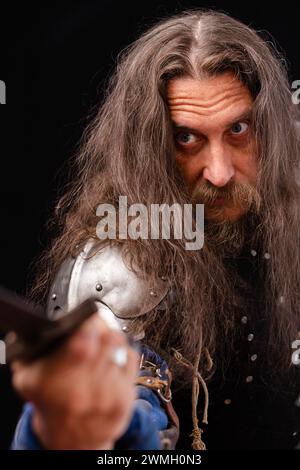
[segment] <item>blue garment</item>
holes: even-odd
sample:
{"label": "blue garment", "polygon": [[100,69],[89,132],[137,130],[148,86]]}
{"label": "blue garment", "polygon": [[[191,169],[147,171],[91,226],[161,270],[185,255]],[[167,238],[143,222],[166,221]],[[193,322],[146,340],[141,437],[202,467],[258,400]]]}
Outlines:
{"label": "blue garment", "polygon": [[[133,413],[130,423],[126,431],[123,435],[116,443],[115,449],[142,450],[160,450],[160,446],[159,431],[166,429],[168,426],[168,418],[166,413],[162,407],[159,399],[155,392],[148,388],[142,385],[137,385],[137,398],[135,401]],[[13,450],[42,450],[43,448],[35,434],[32,428],[32,417],[34,409],[34,405],[30,403],[25,403],[22,415],[17,426],[11,448]],[[148,361],[155,359],[155,363],[159,368],[163,375],[167,368],[167,364],[157,355],[146,346],[142,346],[142,352]],[[143,369],[139,374],[143,376],[146,372]]]}
{"label": "blue garment", "polygon": [[41,450],[42,447],[34,433],[31,426],[33,410],[33,405],[30,403],[26,403],[24,406],[22,415],[18,423],[15,433],[13,441],[11,447],[12,450]]}

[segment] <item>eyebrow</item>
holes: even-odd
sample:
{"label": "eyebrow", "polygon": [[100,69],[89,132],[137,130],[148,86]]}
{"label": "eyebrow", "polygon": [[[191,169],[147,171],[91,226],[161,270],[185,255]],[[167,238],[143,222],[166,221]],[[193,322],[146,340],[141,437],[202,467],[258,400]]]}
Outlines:
{"label": "eyebrow", "polygon": [[[249,121],[251,121],[253,117],[253,109],[251,108],[244,111],[229,122],[226,126],[226,128],[230,128],[235,123],[248,120]],[[199,129],[192,127],[188,125],[184,125],[180,123],[173,120],[172,119],[173,129],[176,130],[188,130],[194,133],[198,133],[199,135]]]}

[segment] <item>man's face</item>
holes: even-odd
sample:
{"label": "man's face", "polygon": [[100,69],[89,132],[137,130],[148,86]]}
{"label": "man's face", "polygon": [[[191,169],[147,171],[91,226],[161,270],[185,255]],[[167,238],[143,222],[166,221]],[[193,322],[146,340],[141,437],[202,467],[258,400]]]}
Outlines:
{"label": "man's face", "polygon": [[247,87],[238,80],[232,73],[228,72],[221,75],[200,80],[187,77],[175,78],[168,83],[168,103],[174,128],[174,136],[176,147],[176,161],[182,172],[184,178],[191,193],[195,197],[203,195],[205,206],[205,218],[219,222],[226,221],[233,221],[238,219],[250,208],[236,197],[231,197],[231,194],[242,195],[255,186],[257,169],[251,115],[253,99]]}

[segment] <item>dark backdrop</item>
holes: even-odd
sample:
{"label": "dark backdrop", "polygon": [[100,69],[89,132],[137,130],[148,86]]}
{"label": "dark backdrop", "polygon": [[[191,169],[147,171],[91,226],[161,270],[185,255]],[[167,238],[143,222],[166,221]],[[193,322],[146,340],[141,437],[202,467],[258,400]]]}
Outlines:
{"label": "dark backdrop", "polygon": [[[12,0],[9,7],[1,5],[0,27],[1,35],[0,80],[5,80],[7,88],[7,104],[0,107],[0,126],[1,183],[0,187],[1,207],[0,283],[19,292],[24,292],[28,280],[29,266],[47,241],[49,235],[44,227],[52,209],[57,187],[64,184],[68,159],[72,154],[81,135],[89,110],[101,97],[105,79],[112,69],[119,51],[159,18],[190,7],[209,7],[221,9],[257,29],[268,31],[285,53],[289,67],[290,81],[300,78],[299,9],[294,2],[286,2],[271,6],[266,3],[242,2],[176,1],[150,0],[141,2],[109,0],[80,0],[82,1],[40,2],[41,7],[28,2],[18,4]],[[4,365],[0,367],[0,449],[8,445],[20,408],[20,403],[14,395],[9,382],[9,372]]]}

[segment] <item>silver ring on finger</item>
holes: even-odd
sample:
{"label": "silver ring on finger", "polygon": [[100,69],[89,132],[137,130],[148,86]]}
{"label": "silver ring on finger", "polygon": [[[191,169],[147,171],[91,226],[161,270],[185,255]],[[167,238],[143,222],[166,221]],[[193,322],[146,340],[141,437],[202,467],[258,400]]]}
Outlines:
{"label": "silver ring on finger", "polygon": [[128,361],[128,352],[127,348],[123,346],[119,346],[114,349],[111,357],[112,361],[117,367],[122,368],[126,366]]}

